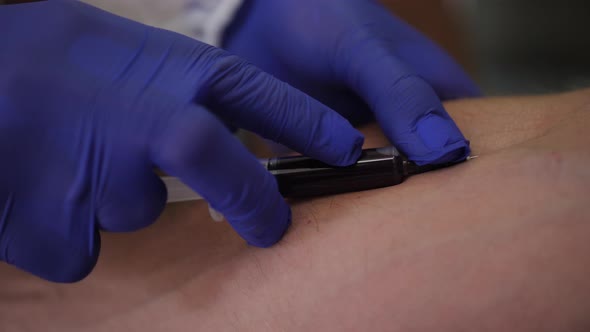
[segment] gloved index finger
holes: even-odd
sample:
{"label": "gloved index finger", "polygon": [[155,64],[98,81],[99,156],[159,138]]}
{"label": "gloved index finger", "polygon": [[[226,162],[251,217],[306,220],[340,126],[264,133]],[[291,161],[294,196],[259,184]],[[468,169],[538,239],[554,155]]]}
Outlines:
{"label": "gloved index finger", "polygon": [[301,153],[334,165],[343,166],[354,163],[360,155],[364,138],[347,120],[334,111],[300,91],[234,56],[223,53],[219,53],[210,70],[206,82],[208,94],[206,104],[225,120],[237,126],[254,132],[264,137],[283,144]]}

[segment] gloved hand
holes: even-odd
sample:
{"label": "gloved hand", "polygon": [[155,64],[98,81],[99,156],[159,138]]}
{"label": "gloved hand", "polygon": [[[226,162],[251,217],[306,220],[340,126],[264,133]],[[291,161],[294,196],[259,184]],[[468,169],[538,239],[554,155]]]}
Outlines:
{"label": "gloved hand", "polygon": [[[142,25],[110,14],[76,1],[54,0],[27,4],[0,6],[0,246],[0,259],[48,280],[66,282],[82,279],[93,268],[99,253],[99,230],[119,232],[133,231],[152,223],[162,211],[166,198],[165,187],[153,170],[157,166],[171,175],[179,177],[226,217],[236,231],[252,245],[266,247],[278,241],[290,223],[290,209],[278,192],[275,180],[226,128],[224,122],[251,130],[306,154],[335,165],[348,165],[359,157],[363,138],[342,116],[297,90],[223,51],[177,34]],[[207,111],[202,105],[218,111],[215,115]]]}
{"label": "gloved hand", "polygon": [[478,95],[478,89],[463,71],[449,56],[421,34],[391,14],[376,1],[362,0],[247,0],[238,13],[237,18],[227,31],[224,40],[224,48],[242,57],[312,96],[342,114],[355,124],[375,117],[390,140],[411,159],[421,164],[463,160],[469,153],[468,143],[442,106],[439,98],[446,99]]}

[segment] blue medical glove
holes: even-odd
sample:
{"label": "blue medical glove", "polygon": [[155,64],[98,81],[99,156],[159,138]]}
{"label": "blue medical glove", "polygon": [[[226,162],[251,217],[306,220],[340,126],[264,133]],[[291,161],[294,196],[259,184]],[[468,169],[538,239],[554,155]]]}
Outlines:
{"label": "blue medical glove", "polygon": [[374,0],[245,0],[245,4],[226,33],[224,47],[312,96],[342,114],[354,123],[361,123],[375,117],[390,140],[411,159],[420,164],[439,163],[464,159],[469,153],[469,145],[443,107],[439,100],[479,95],[478,89],[458,65],[443,51],[421,34],[391,14]]}
{"label": "blue medical glove", "polygon": [[[225,123],[248,129],[285,144],[300,152],[336,165],[348,165],[358,158],[364,138],[342,116],[297,90],[226,52],[174,33],[153,28],[112,15],[77,1],[55,0],[28,4],[0,6],[0,187],[0,259],[48,280],[63,282],[77,281],[87,275],[97,260],[100,245],[99,230],[118,232],[132,231],[151,224],[163,210],[167,194],[163,184],[153,170],[159,168],[182,179],[225,216],[237,232],[253,246],[267,247],[280,239],[290,222],[290,209],[278,192],[275,180],[226,128]],[[216,110],[217,114],[210,113],[203,106]]]}

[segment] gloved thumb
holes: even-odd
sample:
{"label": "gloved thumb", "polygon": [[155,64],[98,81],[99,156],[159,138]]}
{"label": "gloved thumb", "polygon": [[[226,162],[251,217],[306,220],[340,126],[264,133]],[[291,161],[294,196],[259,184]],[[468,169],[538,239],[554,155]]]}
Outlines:
{"label": "gloved thumb", "polygon": [[467,157],[470,153],[469,144],[444,108],[433,88],[423,79],[415,74],[386,47],[368,44],[362,49],[339,61],[338,71],[346,83],[366,101],[374,113],[385,134],[397,148],[418,164],[439,163],[458,161]]}

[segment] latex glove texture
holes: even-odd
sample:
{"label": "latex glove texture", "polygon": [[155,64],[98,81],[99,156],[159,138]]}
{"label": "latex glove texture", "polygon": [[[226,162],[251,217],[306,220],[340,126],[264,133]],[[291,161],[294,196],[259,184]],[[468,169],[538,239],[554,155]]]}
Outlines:
{"label": "latex glove texture", "polygon": [[99,230],[122,232],[132,231],[151,224],[160,214],[166,202],[166,189],[153,169],[158,168],[181,179],[204,197],[215,210],[222,212],[237,232],[252,245],[266,247],[278,241],[290,223],[290,209],[278,192],[275,180],[227,129],[224,122],[253,131],[287,145],[300,152],[335,165],[348,165],[359,157],[363,137],[343,117],[308,96],[226,52],[183,36],[130,21],[76,1],[53,0],[26,4],[0,6],[0,193],[0,259],[48,280],[63,282],[79,280],[88,274],[96,263],[100,246]]}
{"label": "latex glove texture", "polygon": [[246,0],[234,23],[228,30],[224,42],[225,48],[300,89],[342,114],[355,124],[375,117],[390,140],[411,159],[420,164],[439,163],[463,159],[470,153],[468,143],[441,104],[440,99],[476,96],[480,93],[476,86],[453,59],[419,32],[392,15],[376,1],[362,0]]}

